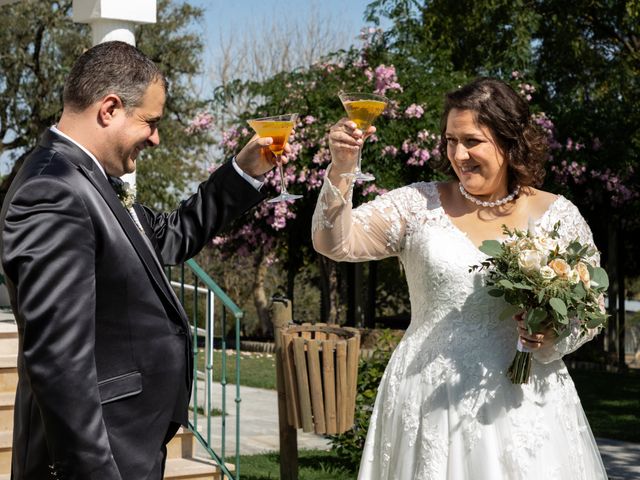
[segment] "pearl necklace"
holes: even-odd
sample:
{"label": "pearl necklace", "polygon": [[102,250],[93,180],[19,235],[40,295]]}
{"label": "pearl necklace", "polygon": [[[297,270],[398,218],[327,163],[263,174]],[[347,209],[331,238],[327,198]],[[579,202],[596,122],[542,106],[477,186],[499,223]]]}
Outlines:
{"label": "pearl necklace", "polygon": [[500,206],[512,201],[518,194],[521,186],[516,186],[513,192],[501,199],[494,201],[489,202],[487,201],[482,201],[476,198],[467,192],[462,185],[462,183],[459,183],[459,188],[460,192],[466,199],[479,206],[486,207],[493,207]]}

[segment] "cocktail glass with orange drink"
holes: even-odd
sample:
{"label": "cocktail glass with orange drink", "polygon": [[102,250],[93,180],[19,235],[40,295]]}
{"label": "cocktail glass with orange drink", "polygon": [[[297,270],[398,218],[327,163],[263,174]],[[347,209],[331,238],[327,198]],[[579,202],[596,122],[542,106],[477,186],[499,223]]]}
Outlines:
{"label": "cocktail glass with orange drink", "polygon": [[[340,92],[339,97],[345,109],[350,120],[356,124],[357,128],[365,132],[383,112],[388,103],[388,99],[381,95],[365,93],[348,93]],[[363,145],[358,152],[357,164],[354,172],[341,174],[343,176],[352,177],[357,180],[370,181],[375,180],[375,177],[370,173],[361,172],[361,157]],[[363,139],[366,140],[366,133]]]}
{"label": "cocktail glass with orange drink", "polygon": [[284,175],[281,157],[298,115],[294,113],[276,116],[259,118],[248,120],[248,123],[255,132],[261,137],[272,137],[273,143],[268,147],[275,155],[281,183],[281,194],[267,201],[270,202],[277,202],[300,199],[302,195],[289,194],[286,187],[286,179]]}

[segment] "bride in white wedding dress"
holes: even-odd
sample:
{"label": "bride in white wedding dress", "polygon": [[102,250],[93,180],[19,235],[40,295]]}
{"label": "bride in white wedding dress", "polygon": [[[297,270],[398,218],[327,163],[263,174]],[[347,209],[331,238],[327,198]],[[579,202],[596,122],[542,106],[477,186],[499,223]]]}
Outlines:
{"label": "bride in white wedding dress", "polygon": [[[532,335],[518,328],[518,322],[498,319],[505,300],[488,296],[484,283],[486,272],[469,272],[469,267],[487,258],[477,247],[486,239],[503,239],[502,225],[525,230],[530,221],[547,230],[560,220],[561,244],[577,238],[592,245],[591,231],[574,205],[565,198],[536,189],[544,177],[545,139],[531,123],[527,103],[503,82],[482,78],[446,95],[442,126],[442,155],[449,160],[457,181],[412,184],[385,194],[352,211],[352,182],[339,174],[353,171],[363,132],[345,118],[332,128],[329,143],[333,158],[314,213],[313,240],[317,251],[338,261],[365,261],[397,255],[403,264],[411,299],[411,323],[388,364],[380,385],[358,473],[361,480],[599,480],[607,478],[598,450],[572,381],[561,358],[592,338],[596,331],[587,336],[575,329],[572,334],[558,342],[551,331]],[[522,343],[534,353],[529,383],[514,386],[506,375],[519,334]]]}

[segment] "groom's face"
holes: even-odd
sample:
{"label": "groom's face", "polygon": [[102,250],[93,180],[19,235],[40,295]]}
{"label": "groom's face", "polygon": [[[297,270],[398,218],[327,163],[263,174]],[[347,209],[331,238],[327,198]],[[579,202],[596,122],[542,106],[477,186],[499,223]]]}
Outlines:
{"label": "groom's face", "polygon": [[131,108],[121,117],[113,144],[114,154],[111,167],[118,172],[108,172],[109,174],[120,176],[126,173],[131,173],[135,171],[137,157],[144,148],[157,146],[160,142],[158,127],[158,123],[162,116],[165,102],[165,91],[161,83],[153,82],[147,89],[139,106]]}

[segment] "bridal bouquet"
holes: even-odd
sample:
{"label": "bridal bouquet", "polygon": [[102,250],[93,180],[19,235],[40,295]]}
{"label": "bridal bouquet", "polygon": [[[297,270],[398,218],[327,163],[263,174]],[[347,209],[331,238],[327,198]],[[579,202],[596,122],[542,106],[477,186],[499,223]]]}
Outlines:
{"label": "bridal bouquet", "polygon": [[[503,225],[503,231],[509,238],[503,242],[487,239],[479,249],[490,257],[486,260],[471,267],[470,271],[487,269],[489,294],[495,297],[504,297],[508,305],[502,313],[501,318],[510,318],[518,312],[526,312],[524,320],[529,333],[540,332],[551,327],[561,339],[572,332],[571,318],[584,331],[601,325],[606,322],[607,316],[600,307],[602,297],[606,292],[609,283],[606,271],[602,268],[592,266],[588,259],[596,252],[593,248],[574,240],[563,249],[558,244],[560,221],[550,231],[536,231],[530,227],[528,231],[512,230]],[[518,340],[516,355],[507,374],[514,384],[526,383],[529,378],[531,354]]]}

